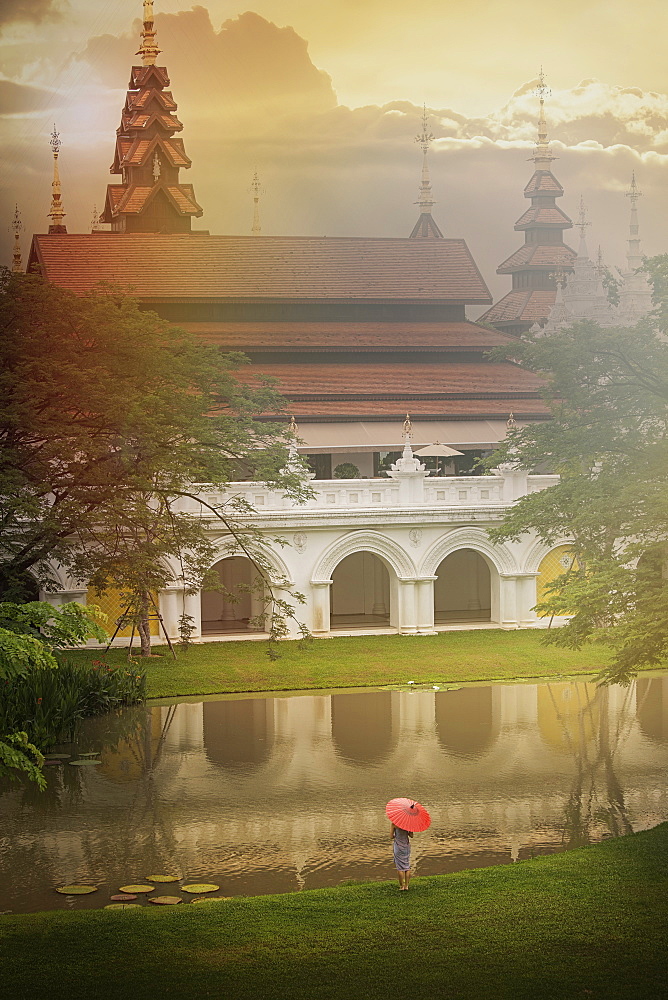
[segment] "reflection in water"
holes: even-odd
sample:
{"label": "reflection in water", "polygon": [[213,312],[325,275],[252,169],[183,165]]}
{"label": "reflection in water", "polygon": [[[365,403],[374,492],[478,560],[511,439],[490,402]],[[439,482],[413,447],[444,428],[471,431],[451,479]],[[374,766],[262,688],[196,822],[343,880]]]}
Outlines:
{"label": "reflection in water", "polygon": [[[413,855],[418,875],[510,861],[595,841],[668,820],[665,771],[668,760],[668,677],[641,679],[627,689],[580,683],[474,686],[455,691],[407,691],[228,700],[132,709],[87,722],[74,752],[101,751],[101,767],[49,766],[47,791],[41,795],[31,786],[0,788],[0,910],[28,911],[73,905],[79,908],[102,906],[120,885],[144,880],[151,870],[164,870],[194,881],[215,881],[224,895],[257,894],[336,884],[345,878],[391,878],[393,874],[384,802],[398,794],[415,795],[431,809],[432,827],[414,840]],[[101,885],[101,891],[70,903],[52,887],[80,881]]]}
{"label": "reflection in water", "polygon": [[636,683],[636,708],[640,725],[643,733],[652,739],[661,742],[668,742],[668,677],[658,677],[654,678],[639,678]]}
{"label": "reflection in water", "polygon": [[493,698],[495,690],[491,687],[472,687],[435,694],[435,713],[436,731],[439,742],[445,751],[464,757],[475,757],[491,747],[499,732],[499,719],[494,717],[493,708]]}
{"label": "reflection in water", "polygon": [[334,744],[338,752],[344,759],[353,764],[368,765],[377,764],[385,760],[396,745],[398,734],[398,710],[399,694],[391,692],[378,692],[365,694],[347,694],[331,696],[331,729]]}
{"label": "reflection in water", "polygon": [[249,768],[261,766],[268,758],[272,749],[274,730],[274,702],[270,699],[257,698],[231,701],[207,702],[203,704],[203,739],[206,756],[211,763],[226,768]]}

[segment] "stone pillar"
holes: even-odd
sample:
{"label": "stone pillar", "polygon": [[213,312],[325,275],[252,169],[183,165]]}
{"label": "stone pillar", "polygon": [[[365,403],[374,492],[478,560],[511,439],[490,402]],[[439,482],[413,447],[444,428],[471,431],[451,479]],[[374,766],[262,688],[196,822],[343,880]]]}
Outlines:
{"label": "stone pillar", "polygon": [[[181,588],[171,587],[160,592],[158,604],[160,613],[163,619],[164,626],[171,640],[179,637],[178,624],[183,604],[183,592]],[[160,628],[159,637],[163,640],[164,634]]]}
{"label": "stone pillar", "polygon": [[499,623],[502,628],[518,628],[517,601],[517,584],[518,578],[517,574],[499,574],[499,581],[500,590],[499,599]]}
{"label": "stone pillar", "polygon": [[398,591],[399,605],[399,631],[403,634],[417,634],[417,628],[416,580],[412,579],[408,580],[400,578]]}
{"label": "stone pillar", "polygon": [[386,616],[388,612],[385,602],[385,568],[381,560],[376,557],[373,563],[373,588],[374,586],[373,598],[372,615]]}
{"label": "stone pillar", "polygon": [[265,598],[269,596],[264,585],[261,574],[253,566],[251,577],[251,581],[253,588],[250,594],[250,617],[252,619],[265,614],[263,629],[266,632],[270,627],[270,621],[271,607]]}
{"label": "stone pillar", "polygon": [[184,598],[184,602],[182,606],[185,614],[190,616],[193,620],[194,631],[191,637],[196,638],[201,637],[201,594],[198,592],[194,594],[186,594]]}
{"label": "stone pillar", "polygon": [[330,589],[333,581],[329,580],[327,581],[319,581],[311,583],[313,597],[312,606],[312,633],[315,635],[325,635],[330,633]]}
{"label": "stone pillar", "polygon": [[[219,570],[224,588],[231,593],[233,592],[233,580],[234,580],[232,563],[229,559],[225,559],[220,563]],[[229,602],[224,596],[222,607],[221,616],[221,620],[226,621],[232,621],[236,619],[237,615],[237,605]]]}
{"label": "stone pillar", "polygon": [[531,610],[536,603],[537,599],[536,586],[538,577],[538,573],[528,572],[517,574],[517,615],[519,627],[524,628],[536,626],[540,620],[537,616],[535,611]]}
{"label": "stone pillar", "polygon": [[416,580],[417,598],[417,630],[419,634],[435,634],[434,623],[434,581],[438,578],[434,576]]}

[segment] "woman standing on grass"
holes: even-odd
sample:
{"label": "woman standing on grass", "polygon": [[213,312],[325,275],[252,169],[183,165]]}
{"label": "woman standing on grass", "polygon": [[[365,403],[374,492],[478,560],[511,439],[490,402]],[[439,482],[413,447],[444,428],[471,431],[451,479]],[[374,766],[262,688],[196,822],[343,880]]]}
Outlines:
{"label": "woman standing on grass", "polygon": [[413,832],[405,830],[391,823],[391,837],[393,841],[393,855],[399,883],[400,890],[408,890],[410,878],[410,861],[411,847],[410,840],[413,836]]}
{"label": "woman standing on grass", "polygon": [[393,852],[395,865],[397,872],[400,890],[408,890],[410,878],[410,859],[411,847],[410,840],[415,832],[420,832],[427,829],[431,822],[428,811],[415,800],[406,798],[396,798],[389,801],[386,806],[386,814],[391,823],[391,838],[393,842]]}

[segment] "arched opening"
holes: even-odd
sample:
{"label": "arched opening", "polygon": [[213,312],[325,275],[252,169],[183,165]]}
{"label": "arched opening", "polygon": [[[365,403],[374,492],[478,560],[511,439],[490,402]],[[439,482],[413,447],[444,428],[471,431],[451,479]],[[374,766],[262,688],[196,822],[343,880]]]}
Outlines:
{"label": "arched opening", "polygon": [[398,694],[391,692],[376,692],[376,693],[332,695],[331,700],[331,717],[332,735],[337,754],[350,763],[360,766],[372,766],[382,763],[397,745],[399,720],[398,707]]}
{"label": "arched opening", "polygon": [[265,763],[272,752],[274,741],[274,703],[272,699],[253,698],[237,701],[203,702],[203,740],[206,757],[214,765],[235,771],[250,772]]}
{"label": "arched opening", "polygon": [[330,626],[331,630],[340,629],[387,627],[390,623],[392,598],[389,573],[383,561],[372,552],[360,551],[347,556],[337,565],[332,574],[330,617]]}
{"label": "arched opening", "polygon": [[438,566],[434,583],[434,624],[446,624],[463,622],[491,622],[492,593],[490,569],[485,559],[473,549],[463,548],[450,554]]}
{"label": "arched opening", "polygon": [[233,556],[222,559],[214,565],[213,570],[217,572],[222,589],[202,590],[201,598],[202,636],[208,635],[263,632],[267,627],[262,618],[265,608],[264,594],[265,590],[260,575],[249,559],[243,556]]}
{"label": "arched opening", "polygon": [[492,747],[501,729],[493,709],[493,691],[491,687],[474,687],[435,694],[435,720],[437,737],[441,746],[446,752],[468,758],[478,757]]}

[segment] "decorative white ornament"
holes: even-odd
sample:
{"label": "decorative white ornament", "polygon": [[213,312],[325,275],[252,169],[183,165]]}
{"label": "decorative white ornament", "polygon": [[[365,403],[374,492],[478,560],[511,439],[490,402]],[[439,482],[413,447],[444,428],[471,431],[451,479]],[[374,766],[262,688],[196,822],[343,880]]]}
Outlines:
{"label": "decorative white ornament", "polygon": [[409,538],[410,542],[414,547],[418,547],[421,543],[423,533],[422,529],[416,528],[418,529],[411,529],[409,532]]}
{"label": "decorative white ornament", "polygon": [[293,537],[293,542],[294,546],[299,553],[303,552],[307,545],[307,535],[304,533],[296,533]]}

